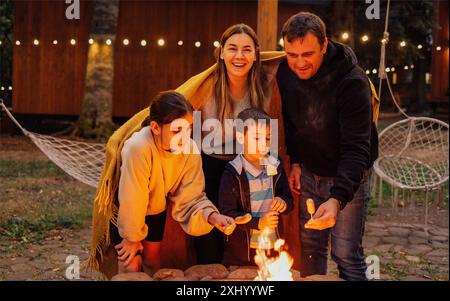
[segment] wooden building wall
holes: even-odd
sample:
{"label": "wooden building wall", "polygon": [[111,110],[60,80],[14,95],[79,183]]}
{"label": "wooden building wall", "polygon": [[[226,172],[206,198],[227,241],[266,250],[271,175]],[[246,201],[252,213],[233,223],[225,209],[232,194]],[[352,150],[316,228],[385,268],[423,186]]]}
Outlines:
{"label": "wooden building wall", "polygon": [[[19,113],[70,115],[77,115],[80,111],[80,107],[83,93],[86,69],[91,7],[90,3],[82,1],[80,7],[80,20],[67,20],[65,13],[67,6],[64,1],[53,1],[15,1],[14,41],[20,41],[20,45],[14,45],[13,56],[13,111]],[[69,43],[73,37],[76,41],[75,46]],[[34,39],[38,39],[39,46],[33,44]],[[54,45],[52,40],[57,40],[58,44]]]}
{"label": "wooden building wall", "polygon": [[[151,99],[160,91],[175,88],[192,76],[208,67],[214,63],[214,49],[213,42],[220,39],[221,33],[232,24],[244,22],[251,26],[256,28],[257,2],[249,1],[232,2],[228,1],[120,1],[119,22],[116,42],[113,111],[113,116],[130,116],[147,105]],[[164,47],[158,46],[157,41],[160,37],[166,41]],[[146,48],[139,45],[142,38],[148,42]],[[126,46],[121,43],[126,38],[130,40],[130,44]],[[177,46],[178,40],[183,40],[183,46]],[[197,48],[194,43],[200,40],[201,46]]]}
{"label": "wooden building wall", "polygon": [[[113,117],[128,117],[143,108],[160,91],[175,88],[189,78],[214,63],[214,41],[219,39],[222,32],[231,25],[237,23],[246,23],[256,30],[257,20],[257,1],[194,1],[190,0],[170,1],[155,1],[121,0],[114,56]],[[15,1],[15,14],[14,39],[22,41],[20,46],[14,46],[13,63],[13,108],[16,113],[62,115],[78,115],[83,97],[86,70],[91,8],[91,1],[81,1],[80,20],[69,20],[65,18],[66,3],[62,1],[47,1]],[[278,17],[278,40],[283,23],[291,15],[301,10],[311,10],[315,6],[280,2]],[[166,41],[163,47],[158,46],[156,41],[161,38]],[[72,37],[78,42],[73,46],[69,43]],[[125,46],[122,42],[126,38],[130,40],[129,45]],[[39,39],[39,46],[32,45],[35,38]],[[145,48],[140,43],[144,39],[148,42]],[[183,46],[177,46],[178,40],[183,40]],[[200,40],[201,46],[197,48],[194,43]],[[54,39],[59,40],[57,45],[51,44]]]}

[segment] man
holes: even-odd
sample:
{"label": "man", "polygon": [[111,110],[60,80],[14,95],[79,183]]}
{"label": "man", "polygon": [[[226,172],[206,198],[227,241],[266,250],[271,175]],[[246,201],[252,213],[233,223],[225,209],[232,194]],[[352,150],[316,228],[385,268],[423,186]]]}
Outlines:
{"label": "man", "polygon": [[[367,280],[365,272],[366,268],[362,245],[362,240],[369,196],[369,176],[372,164],[377,156],[378,143],[376,128],[372,121],[371,94],[369,81],[363,70],[358,66],[356,56],[350,48],[327,39],[325,25],[319,17],[311,13],[302,12],[293,16],[284,24],[282,32],[287,60],[281,63],[276,75],[282,100],[282,107],[287,150],[291,165],[289,179],[291,190],[300,197],[300,238],[302,246],[300,268],[303,277],[313,274],[326,274],[327,268],[328,240],[331,232],[331,253],[333,260],[337,263],[340,277],[346,280]],[[309,197],[314,200],[317,210],[311,219],[306,207],[306,201]]]}

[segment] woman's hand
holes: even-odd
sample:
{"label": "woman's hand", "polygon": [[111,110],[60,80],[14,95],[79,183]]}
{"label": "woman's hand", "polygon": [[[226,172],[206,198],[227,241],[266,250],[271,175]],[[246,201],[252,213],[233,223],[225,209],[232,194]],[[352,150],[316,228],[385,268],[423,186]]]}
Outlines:
{"label": "woman's hand", "polygon": [[125,239],[123,239],[121,243],[115,246],[116,251],[117,249],[118,259],[121,261],[125,261],[123,266],[127,267],[132,261],[136,255],[138,251],[142,251],[143,249],[143,245],[139,242],[131,242]]}
{"label": "woman's hand", "polygon": [[293,194],[298,195],[300,194],[301,182],[301,169],[299,164],[292,164],[291,166],[288,180],[290,188]]}

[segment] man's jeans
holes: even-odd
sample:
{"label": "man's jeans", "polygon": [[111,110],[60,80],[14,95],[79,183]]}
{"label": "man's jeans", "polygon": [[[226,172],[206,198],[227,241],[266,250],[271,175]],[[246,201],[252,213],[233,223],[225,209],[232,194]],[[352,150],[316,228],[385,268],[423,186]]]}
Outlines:
{"label": "man's jeans", "polygon": [[305,229],[304,225],[311,217],[306,208],[306,201],[309,197],[314,200],[316,209],[327,200],[333,183],[333,177],[321,177],[316,175],[302,167],[301,182],[300,205],[300,225],[301,255],[300,270],[302,277],[315,274],[327,274],[328,240],[331,232],[331,256],[338,266],[339,274],[340,278],[347,280],[361,281],[366,280],[366,265],[362,245],[362,240],[367,212],[367,205],[370,197],[369,180],[371,169],[365,172],[361,184],[352,201],[348,203],[343,210],[339,212],[335,227],[321,231],[317,230]]}

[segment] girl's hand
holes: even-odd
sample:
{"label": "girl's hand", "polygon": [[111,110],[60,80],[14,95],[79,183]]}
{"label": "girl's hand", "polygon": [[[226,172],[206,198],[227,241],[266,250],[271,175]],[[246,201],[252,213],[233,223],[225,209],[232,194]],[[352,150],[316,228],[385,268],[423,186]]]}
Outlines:
{"label": "girl's hand", "polygon": [[236,226],[234,219],[230,217],[220,214],[216,212],[214,212],[210,214],[208,218],[208,222],[217,228],[224,233],[224,234],[229,235],[233,232]]}
{"label": "girl's hand", "polygon": [[287,205],[285,201],[279,197],[275,197],[272,201],[271,204],[271,209],[280,213],[284,212],[287,208]]}
{"label": "girl's hand", "polygon": [[132,261],[136,255],[138,251],[142,251],[143,249],[143,245],[139,242],[131,242],[125,239],[123,239],[121,243],[115,246],[116,251],[117,249],[118,259],[121,261],[125,261],[123,266],[127,267]]}

